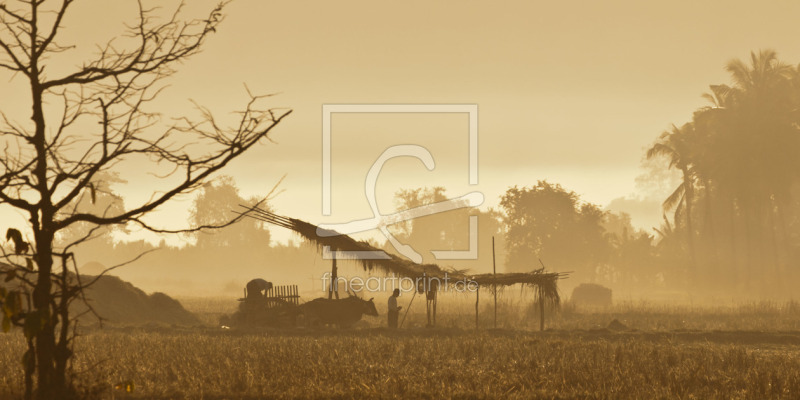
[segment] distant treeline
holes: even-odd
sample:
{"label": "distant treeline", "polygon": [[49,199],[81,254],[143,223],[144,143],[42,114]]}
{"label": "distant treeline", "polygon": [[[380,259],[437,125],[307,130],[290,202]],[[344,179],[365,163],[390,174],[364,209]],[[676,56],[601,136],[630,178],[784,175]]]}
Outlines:
{"label": "distant treeline", "polygon": [[[132,282],[148,291],[163,291],[181,296],[240,295],[246,282],[259,276],[280,284],[299,283],[306,290],[311,289],[311,277],[318,279],[324,269],[313,245],[282,245],[272,243],[270,232],[264,224],[254,219],[246,218],[234,224],[218,230],[198,232],[184,238],[190,243],[181,247],[170,246],[164,241],[158,244],[152,244],[144,240],[130,241],[114,241],[111,229],[93,232],[94,239],[80,244],[76,250],[78,262],[83,266],[81,273],[96,274],[109,267],[135,259],[144,253],[137,261],[110,272]],[[241,204],[254,204],[257,200],[242,197],[232,178],[225,176],[200,188],[190,210],[189,225],[194,227],[220,225],[236,217],[233,211]],[[83,199],[76,208],[92,208],[114,212],[124,209],[123,199],[112,192],[109,186],[120,181],[114,176],[104,175],[95,200]],[[65,243],[84,237],[92,227],[77,225],[59,239]]]}
{"label": "distant treeline", "polygon": [[[483,244],[489,235],[501,236],[505,268],[514,271],[530,270],[539,266],[538,258],[549,268],[558,271],[573,271],[572,282],[592,281],[640,292],[663,289],[687,291],[699,295],[746,297],[790,297],[800,276],[800,119],[800,67],[781,62],[773,50],[752,53],[749,61],[732,60],[726,68],[731,77],[731,84],[710,85],[710,92],[702,95],[710,104],[695,111],[688,123],[673,127],[660,135],[646,152],[646,158],[680,174],[681,182],[663,202],[664,223],[652,234],[634,229],[627,215],[604,212],[598,206],[582,202],[575,193],[544,180],[532,186],[510,188],[501,199],[501,210],[481,214]],[[422,219],[405,228],[406,240],[421,246],[430,243],[466,248],[466,235],[458,233],[460,241],[453,240],[441,227],[452,226],[454,222],[427,223]],[[402,204],[407,207],[444,198],[440,188],[426,191],[406,191],[400,194]],[[462,227],[454,232],[466,232]],[[482,257],[481,266],[488,262]]]}
{"label": "distant treeline", "polygon": [[767,50],[752,54],[749,61],[733,60],[726,67],[731,77],[731,84],[710,85],[710,92],[704,95],[710,104],[695,111],[690,121],[664,132],[647,152],[648,157],[665,157],[669,168],[680,171],[683,181],[663,203],[672,218],[666,222],[661,234],[676,263],[684,267],[681,272],[689,287],[719,289],[732,293],[761,296],[791,295],[800,273],[800,227],[798,221],[800,187],[800,67],[781,62],[774,51]]}
{"label": "distant treeline", "polygon": [[[572,272],[567,287],[590,281],[645,294],[654,290],[685,291],[700,295],[764,297],[791,296],[800,275],[800,107],[800,67],[780,62],[774,51],[754,52],[748,62],[736,60],[727,63],[731,84],[712,85],[704,96],[710,104],[695,111],[688,122],[663,132],[647,150],[645,158],[681,175],[680,183],[665,200],[662,226],[650,233],[633,228],[628,214],[607,212],[557,184],[541,180],[510,188],[501,198],[499,209],[481,210],[465,208],[393,225],[390,230],[400,242],[412,245],[427,261],[453,268],[484,272],[492,271],[492,237],[495,241],[494,257],[499,271],[529,271],[544,266],[553,271]],[[275,245],[262,222],[246,219],[222,230],[194,235],[195,243],[178,249],[144,242],[113,242],[108,230],[92,234],[99,238],[80,246],[79,253],[82,262],[99,261],[106,267],[129,259],[143,252],[162,247],[119,273],[147,288],[201,294],[238,291],[245,280],[259,276],[308,288],[329,267],[312,246]],[[214,225],[233,217],[236,206],[256,201],[241,197],[232,178],[224,177],[202,188],[191,211],[191,225]],[[400,190],[396,195],[397,209],[403,210],[448,199],[442,187]],[[114,212],[124,209],[124,202],[109,189],[119,179],[109,174],[97,187],[97,198],[75,205]],[[430,250],[469,250],[469,216],[478,216],[478,260],[435,260]],[[89,227],[76,226],[62,240],[84,236]],[[393,252],[388,242],[376,245]]]}

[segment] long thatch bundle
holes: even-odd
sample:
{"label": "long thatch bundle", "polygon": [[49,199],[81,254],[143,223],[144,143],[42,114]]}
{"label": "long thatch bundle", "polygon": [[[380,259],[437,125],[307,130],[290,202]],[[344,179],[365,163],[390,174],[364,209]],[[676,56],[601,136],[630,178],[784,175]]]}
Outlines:
{"label": "long thatch bundle", "polygon": [[456,270],[444,270],[436,264],[418,264],[413,262],[382,251],[363,241],[358,241],[347,235],[334,232],[327,232],[323,235],[318,234],[321,230],[316,225],[297,219],[278,215],[267,210],[242,206],[245,210],[240,213],[250,217],[295,231],[305,239],[315,244],[321,252],[326,246],[332,251],[363,251],[375,254],[385,254],[384,258],[370,259],[355,259],[366,270],[372,271],[376,269],[388,273],[393,273],[401,277],[407,277],[412,279],[425,278],[448,278],[450,282],[454,282],[467,279],[476,282],[480,287],[508,286],[519,284],[534,287],[538,298],[555,305],[560,302],[557,285],[557,280],[567,276],[563,273],[551,272],[545,272],[543,268],[525,273],[480,274],[472,275]]}

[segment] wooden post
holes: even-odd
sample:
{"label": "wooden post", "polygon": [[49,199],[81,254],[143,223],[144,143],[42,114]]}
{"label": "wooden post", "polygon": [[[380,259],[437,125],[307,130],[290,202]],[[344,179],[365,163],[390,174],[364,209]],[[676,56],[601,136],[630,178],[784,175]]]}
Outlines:
{"label": "wooden post", "polygon": [[[430,292],[430,288],[428,288],[426,283],[424,286],[424,290],[426,299],[426,309],[427,323],[426,327],[430,327],[431,325],[431,307]],[[415,290],[415,294],[420,290],[416,289],[418,290]]]}
{"label": "wooden post", "polygon": [[[540,310],[540,331],[544,331],[545,317],[544,294],[544,290],[541,286],[537,287],[539,296]],[[538,260],[542,268],[544,272],[545,266],[540,258]]]}
{"label": "wooden post", "polygon": [[438,287],[429,288],[429,290],[426,294],[426,301],[428,321],[428,327],[436,327],[436,309],[438,293]]}
{"label": "wooden post", "polygon": [[438,279],[435,284],[432,279],[428,279],[424,286],[426,301],[426,307],[428,322],[427,327],[436,327],[436,309],[439,283]]}
{"label": "wooden post", "polygon": [[335,294],[336,299],[339,299],[338,290],[338,275],[337,260],[334,252],[332,252],[332,273],[331,271],[332,281],[329,290],[328,299],[331,299],[334,294]]}
{"label": "wooden post", "polygon": [[494,328],[497,329],[497,292],[496,273],[495,250],[495,239],[493,235],[492,240],[492,247],[493,273],[493,277],[494,283],[493,281],[494,303]]}
{"label": "wooden post", "polygon": [[545,316],[544,295],[544,291],[540,289],[539,288],[539,292],[540,314],[540,331],[544,331],[545,321]]}
{"label": "wooden post", "polygon": [[480,288],[479,285],[476,291],[476,295],[475,314],[475,328],[477,332],[479,325],[479,298]]}
{"label": "wooden post", "polygon": [[433,302],[433,325],[435,328],[436,324],[436,310],[438,299],[438,287],[436,292],[435,295]]}

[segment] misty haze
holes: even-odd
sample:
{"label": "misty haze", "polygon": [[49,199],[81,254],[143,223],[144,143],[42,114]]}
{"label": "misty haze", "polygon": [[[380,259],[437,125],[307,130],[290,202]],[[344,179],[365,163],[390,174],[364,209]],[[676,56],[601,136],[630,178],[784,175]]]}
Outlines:
{"label": "misty haze", "polygon": [[0,263],[0,399],[15,399],[632,398],[800,398],[800,162],[800,96],[799,5],[784,0],[761,6],[749,3],[533,2],[339,2],[11,0],[0,3],[0,141],[0,232],[5,232]]}

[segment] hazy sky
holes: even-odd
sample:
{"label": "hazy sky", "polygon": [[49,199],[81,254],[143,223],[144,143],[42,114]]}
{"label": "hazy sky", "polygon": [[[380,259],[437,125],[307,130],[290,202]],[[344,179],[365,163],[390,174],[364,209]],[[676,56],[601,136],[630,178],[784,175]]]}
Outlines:
{"label": "hazy sky", "polygon": [[[413,143],[428,146],[437,162],[436,172],[427,172],[418,161],[396,160],[387,165],[378,187],[383,211],[392,208],[391,197],[398,189],[442,184],[453,197],[471,190],[483,190],[491,207],[507,187],[532,185],[542,178],[558,183],[603,206],[620,197],[643,199],[635,184],[644,148],[672,123],[686,123],[694,109],[704,104],[700,97],[709,84],[727,82],[724,64],[732,58],[746,58],[751,50],[774,47],[785,62],[799,63],[800,2],[776,1],[758,5],[752,2],[712,1],[643,2],[639,1],[574,2],[405,1],[401,2],[347,1],[332,2],[239,0],[228,6],[225,24],[207,43],[203,52],[185,63],[162,98],[165,112],[190,110],[189,97],[222,115],[240,108],[247,99],[242,84],[259,93],[281,92],[269,104],[294,108],[294,114],[271,135],[277,143],[257,147],[225,172],[235,178],[246,195],[265,193],[286,173],[281,195],[273,201],[276,212],[316,222],[327,220],[321,217],[321,105],[347,103],[466,103],[479,105],[479,186],[466,186],[466,117],[455,115],[425,116],[337,116],[334,121],[334,175],[333,216],[326,221],[371,216],[363,192],[363,176],[383,149],[394,144]],[[117,31],[121,0],[106,3],[94,0],[74,8],[84,16],[66,20],[66,33],[80,41],[75,54],[89,54],[94,48],[85,44],[103,40]],[[648,203],[615,201],[616,208],[627,207],[638,225],[648,228],[660,215],[653,199]],[[147,197],[153,183],[132,181],[130,186],[117,188],[132,203]],[[186,203],[168,207],[166,221],[183,219]],[[213,1],[192,0],[189,12],[213,6]]]}

